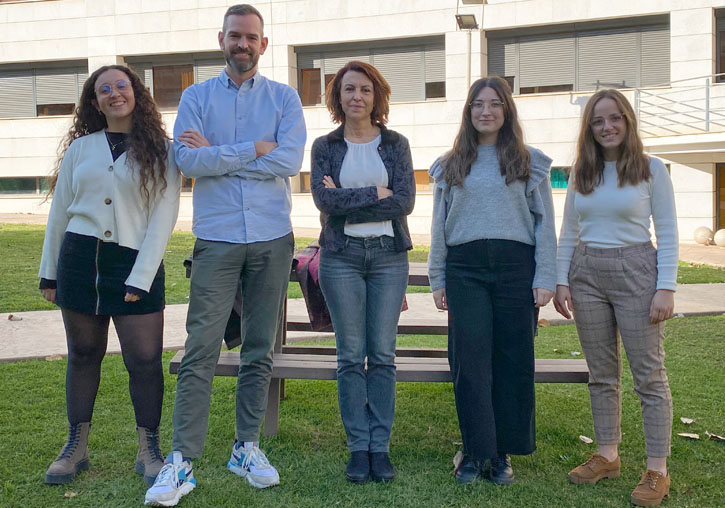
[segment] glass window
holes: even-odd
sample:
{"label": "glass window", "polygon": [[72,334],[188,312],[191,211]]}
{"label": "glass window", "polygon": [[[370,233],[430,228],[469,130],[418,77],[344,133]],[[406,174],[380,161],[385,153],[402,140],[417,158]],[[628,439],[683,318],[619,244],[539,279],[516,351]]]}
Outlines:
{"label": "glass window", "polygon": [[153,66],[153,90],[154,98],[159,108],[166,109],[176,109],[183,91],[194,83],[194,73],[192,64],[179,65]]}
{"label": "glass window", "polygon": [[309,69],[302,69],[301,71],[300,94],[302,105],[305,106],[320,104],[321,100],[321,70],[317,68],[313,68]]}
{"label": "glass window", "polygon": [[445,98],[445,80],[440,82],[429,82],[425,83],[425,95],[426,99],[435,98]]}
{"label": "glass window", "polygon": [[72,115],[76,104],[70,103],[65,104],[51,104],[37,105],[36,110],[37,116],[49,116],[68,115]]}
{"label": "glass window", "polygon": [[38,177],[11,177],[9,178],[0,178],[0,193],[9,194],[9,193],[18,194],[36,194],[38,191]]}
{"label": "glass window", "polygon": [[324,103],[325,90],[337,71],[350,61],[358,60],[370,63],[378,69],[388,82],[392,90],[390,102],[413,102],[446,97],[445,66],[445,49],[443,36],[430,36],[426,37],[402,39],[392,44],[385,41],[374,41],[336,44],[296,49],[298,69],[298,90],[303,106],[308,106]]}
{"label": "glass window", "polygon": [[193,188],[194,179],[185,177],[182,176],[181,192],[192,192]]}
{"label": "glass window", "polygon": [[300,192],[307,193],[311,192],[311,173],[307,172],[300,172],[299,174]]}
{"label": "glass window", "polygon": [[414,174],[416,189],[418,191],[430,191],[431,189],[432,178],[430,176],[427,170],[414,170]]}
{"label": "glass window", "polygon": [[568,185],[568,181],[570,172],[570,167],[552,167],[550,173],[551,187],[554,189],[566,189]]}

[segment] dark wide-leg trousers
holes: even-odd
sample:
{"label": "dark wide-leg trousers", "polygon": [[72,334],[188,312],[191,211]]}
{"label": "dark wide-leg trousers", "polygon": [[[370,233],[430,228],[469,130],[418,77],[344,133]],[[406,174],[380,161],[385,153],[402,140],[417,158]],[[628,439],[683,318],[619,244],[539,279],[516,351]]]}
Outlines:
{"label": "dark wide-leg trousers", "polygon": [[464,453],[479,461],[508,453],[520,455],[531,454],[535,449],[535,424],[534,361],[533,340],[536,323],[532,288],[535,266],[533,246],[514,241],[493,239],[475,241],[449,248],[446,263],[446,294],[449,311],[449,358]]}

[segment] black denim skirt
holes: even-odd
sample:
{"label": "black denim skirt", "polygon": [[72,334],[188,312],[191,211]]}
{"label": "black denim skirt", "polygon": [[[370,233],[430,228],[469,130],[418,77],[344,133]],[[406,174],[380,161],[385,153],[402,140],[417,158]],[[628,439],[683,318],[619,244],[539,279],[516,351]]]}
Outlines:
{"label": "black denim skirt", "polygon": [[60,307],[83,313],[99,315],[114,315],[145,314],[161,311],[165,306],[164,269],[163,262],[160,264],[148,294],[135,302],[125,302],[126,281],[134,265],[139,251],[110,242],[105,242],[95,237],[66,232],[60,251],[58,265],[56,302]]}

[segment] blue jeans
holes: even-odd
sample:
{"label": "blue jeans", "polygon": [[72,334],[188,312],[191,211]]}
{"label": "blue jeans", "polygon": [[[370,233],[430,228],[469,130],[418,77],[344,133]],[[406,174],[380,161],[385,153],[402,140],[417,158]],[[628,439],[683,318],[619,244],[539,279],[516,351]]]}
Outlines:
{"label": "blue jeans", "polygon": [[321,249],[319,283],[329,309],[336,337],[338,366],[337,373],[339,407],[350,451],[388,452],[395,407],[395,351],[397,326],[408,279],[408,252],[395,252],[393,237],[384,236],[369,238],[347,237],[343,252]]}

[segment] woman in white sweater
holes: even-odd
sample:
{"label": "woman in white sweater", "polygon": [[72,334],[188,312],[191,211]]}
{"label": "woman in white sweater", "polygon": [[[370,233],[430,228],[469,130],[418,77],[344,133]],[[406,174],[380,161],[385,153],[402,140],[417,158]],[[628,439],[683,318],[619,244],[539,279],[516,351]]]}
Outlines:
{"label": "woman in white sweater", "polygon": [[[657,506],[669,491],[670,480],[667,470],[672,422],[672,403],[664,362],[663,339],[665,320],[673,315],[677,268],[678,238],[673,189],[668,172],[660,160],[646,156],[638,134],[635,113],[626,98],[617,90],[601,90],[592,96],[584,110],[578,144],[577,157],[571,174],[558,250],[558,275],[555,308],[568,319],[574,311],[579,336],[590,372],[589,388],[598,452],[587,461],[569,472],[572,483],[595,483],[603,478],[613,478],[620,474],[619,444],[621,440],[621,361],[617,331],[621,337],[632,371],[635,391],[641,399],[648,467],[631,496],[633,505]],[[650,217],[654,223],[657,249],[651,243]]]}
{"label": "woman in white sweater", "polygon": [[113,65],[99,68],[87,80],[50,183],[53,198],[46,231],[39,275],[41,279],[40,288],[45,299],[60,305],[67,334],[68,358],[66,394],[69,429],[68,441],[46,473],[45,483],[56,484],[70,482],[78,472],[89,467],[87,443],[93,407],[100,380],[101,363],[106,350],[109,322],[113,319],[129,376],[129,386],[139,437],[139,449],[135,469],[150,483],[164,464],[158,443],[163,389],[162,350],[164,295],[164,272],[162,256],[178,215],[180,179],[159,113],[147,89],[136,74],[125,66]]}

